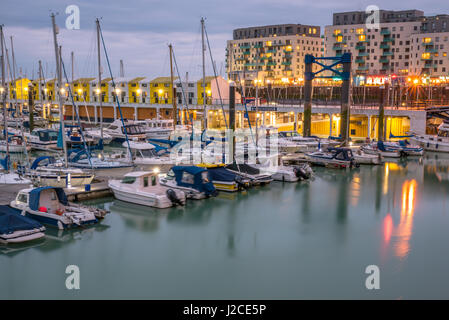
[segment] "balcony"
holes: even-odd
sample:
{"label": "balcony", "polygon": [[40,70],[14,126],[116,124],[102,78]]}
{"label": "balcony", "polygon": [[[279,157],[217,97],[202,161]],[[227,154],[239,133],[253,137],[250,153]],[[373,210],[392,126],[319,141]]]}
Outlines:
{"label": "balcony", "polygon": [[340,33],[333,33],[333,37],[344,36]]}
{"label": "balcony", "polygon": [[378,60],[380,61],[378,62],[383,63],[389,63],[389,59],[386,58],[382,58]]}
{"label": "balcony", "polygon": [[434,44],[432,41],[430,42],[423,42],[422,45],[427,47],[428,46],[433,46]]}
{"label": "balcony", "polygon": [[333,46],[332,49],[336,51],[342,50],[342,47],[340,46]]}
{"label": "balcony", "polygon": [[276,53],[277,52],[276,49],[270,49],[265,52],[267,53]]}
{"label": "balcony", "polygon": [[252,47],[256,48],[261,48],[264,46],[261,44],[257,44]]}
{"label": "balcony", "polygon": [[276,66],[276,63],[271,61],[267,63],[266,66]]}
{"label": "balcony", "polygon": [[280,64],[285,65],[288,66],[286,65],[291,65],[291,61],[285,61]]}
{"label": "balcony", "polygon": [[289,54],[287,53],[291,53],[294,51],[292,50],[283,50],[284,53]]}
{"label": "balcony", "polygon": [[250,51],[245,51],[244,50],[243,55],[249,55],[250,53]]}
{"label": "balcony", "polygon": [[385,43],[388,42],[394,42],[394,39],[389,37],[386,37],[381,41]]}
{"label": "balcony", "polygon": [[421,57],[421,61],[430,61],[434,58],[431,56],[427,57]]}
{"label": "balcony", "polygon": [[365,63],[365,60],[363,58],[359,58],[355,60],[355,63]]}
{"label": "balcony", "polygon": [[386,29],[382,29],[380,32],[381,35],[390,35],[391,34],[390,30]]}
{"label": "balcony", "polygon": [[392,56],[395,54],[393,52],[389,51],[384,51],[381,56]]}
{"label": "balcony", "polygon": [[369,67],[367,66],[358,66],[357,70],[360,71],[365,71],[369,69]]}
{"label": "balcony", "polygon": [[357,57],[364,57],[369,56],[369,53],[367,52],[359,52],[357,55]]}
{"label": "balcony", "polygon": [[365,50],[366,48],[366,46],[362,45],[356,45],[355,48],[357,50]]}
{"label": "balcony", "polygon": [[248,45],[243,45],[245,46],[240,46],[240,49],[248,49],[252,48]]}
{"label": "balcony", "polygon": [[380,47],[381,49],[385,49],[389,50],[390,49],[390,45],[386,44],[381,44]]}
{"label": "balcony", "polygon": [[427,48],[426,46],[425,51],[427,53],[437,53],[438,51],[438,49],[434,48]]}
{"label": "balcony", "polygon": [[291,59],[293,56],[290,54],[285,54],[284,58],[287,59]]}

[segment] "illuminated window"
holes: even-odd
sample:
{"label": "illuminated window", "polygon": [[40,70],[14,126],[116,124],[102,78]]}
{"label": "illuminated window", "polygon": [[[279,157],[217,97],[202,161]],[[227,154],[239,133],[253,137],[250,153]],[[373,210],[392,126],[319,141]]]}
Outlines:
{"label": "illuminated window", "polygon": [[430,43],[432,40],[432,38],[423,38],[422,41],[424,43]]}
{"label": "illuminated window", "polygon": [[366,39],[366,35],[362,35],[364,34],[358,36],[359,41],[365,41]]}
{"label": "illuminated window", "polygon": [[272,46],[272,42],[271,41],[267,41],[266,44],[266,46]]}
{"label": "illuminated window", "polygon": [[337,38],[337,42],[342,42],[343,40],[343,36],[338,36]]}
{"label": "illuminated window", "polygon": [[364,33],[364,29],[362,28],[358,28],[357,30],[356,28],[356,33],[360,35]]}
{"label": "illuminated window", "polygon": [[422,59],[430,59],[430,53],[423,53],[422,55]]}
{"label": "illuminated window", "polygon": [[340,29],[336,29],[335,31],[334,29],[334,35],[338,35],[341,34],[341,30]]}

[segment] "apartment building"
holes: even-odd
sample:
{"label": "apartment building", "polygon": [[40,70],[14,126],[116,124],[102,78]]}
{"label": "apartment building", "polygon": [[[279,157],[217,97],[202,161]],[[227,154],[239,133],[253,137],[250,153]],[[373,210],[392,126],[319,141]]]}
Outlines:
{"label": "apartment building", "polygon": [[391,11],[384,10],[380,10],[379,15],[380,25],[376,28],[372,28],[369,22],[369,15],[363,11],[361,12],[356,11],[352,12],[336,13],[333,16],[333,26],[325,26],[325,56],[338,56],[346,52],[350,52],[353,58],[352,71],[352,75],[381,74],[409,74],[410,70],[411,49],[412,35],[416,34],[420,32],[424,12],[417,10]]}
{"label": "apartment building", "polygon": [[226,66],[229,79],[236,81],[240,81],[244,80],[250,82],[256,79],[261,83],[283,83],[301,81],[304,77],[304,56],[309,53],[318,56],[323,56],[323,40],[321,37],[321,31],[319,26],[295,24],[284,24],[236,29],[233,32],[233,40],[227,41],[226,56]]}

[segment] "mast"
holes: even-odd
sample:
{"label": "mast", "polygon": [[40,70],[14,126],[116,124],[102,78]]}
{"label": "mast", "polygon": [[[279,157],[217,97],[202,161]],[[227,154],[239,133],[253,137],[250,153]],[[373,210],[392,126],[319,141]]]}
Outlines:
{"label": "mast", "polygon": [[[6,99],[7,91],[6,93],[5,72],[4,50],[4,42],[3,25],[0,25],[0,31],[1,53],[1,62],[2,80],[1,78],[2,83],[1,88],[3,107],[3,117],[6,146],[6,156],[8,160],[9,158],[9,145],[7,129],[7,120],[6,103]],[[9,165],[7,165],[8,170],[6,170],[9,174]]]}
{"label": "mast", "polygon": [[206,47],[205,49],[204,29],[204,18],[201,18],[201,24],[202,44],[202,71],[203,77],[202,81],[203,91],[203,108],[204,116],[203,114],[204,122],[204,129],[207,129],[207,120],[208,114],[207,116],[206,96],[206,89],[205,68],[205,53]]}
{"label": "mast", "polygon": [[64,157],[65,167],[68,167],[67,151],[66,140],[66,136],[63,115],[63,102],[62,91],[63,89],[62,84],[61,61],[60,52],[60,48],[58,51],[57,34],[57,27],[55,21],[55,15],[53,12],[51,15],[52,22],[53,36],[55,53],[56,67],[56,74],[58,81],[58,90],[57,92],[59,109],[60,119],[60,128],[62,135],[62,140],[64,153]]}
{"label": "mast", "polygon": [[102,82],[101,73],[101,60],[100,33],[100,27],[99,20],[97,17],[96,21],[97,41],[97,51],[98,71],[98,88],[99,92],[98,94],[100,110],[100,128],[101,138],[103,141],[103,119],[102,98],[102,91],[101,86]]}
{"label": "mast", "polygon": [[[71,82],[73,86],[74,80],[74,53],[72,50],[71,55]],[[74,117],[75,110],[72,109],[72,125],[75,125],[75,115]],[[73,105],[72,108],[74,108]],[[81,131],[81,128],[80,129]]]}
{"label": "mast", "polygon": [[176,89],[174,83],[173,64],[173,51],[172,44],[169,44],[170,60],[170,70],[171,76],[172,96],[173,116],[174,125],[174,129],[176,129],[176,125],[178,124],[178,113],[176,99]]}

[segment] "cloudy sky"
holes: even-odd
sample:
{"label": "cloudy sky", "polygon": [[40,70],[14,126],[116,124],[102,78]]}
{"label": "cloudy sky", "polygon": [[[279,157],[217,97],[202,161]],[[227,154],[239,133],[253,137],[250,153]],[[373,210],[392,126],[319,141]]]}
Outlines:
{"label": "cloudy sky", "polygon": [[[182,76],[189,71],[189,79],[198,79],[201,75],[201,45],[200,22],[201,17],[205,17],[213,57],[219,72],[224,73],[225,47],[227,40],[232,38],[232,30],[236,28],[257,25],[288,23],[300,23],[324,26],[332,23],[332,13],[353,10],[364,10],[369,5],[376,5],[383,9],[417,9],[424,10],[426,15],[449,13],[449,2],[430,0],[425,2],[412,0],[406,2],[398,1],[314,0],[132,0],[124,1],[108,0],[21,0],[0,0],[0,24],[3,24],[8,48],[10,48],[10,36],[13,36],[16,63],[22,74],[30,77],[37,76],[38,60],[42,60],[43,67],[47,77],[52,77],[55,67],[50,15],[52,11],[58,14],[56,19],[61,31],[58,37],[63,49],[63,59],[70,70],[70,52],[75,51],[75,77],[96,75],[96,55],[95,18],[100,18],[114,76],[119,76],[119,61],[123,58],[126,76],[144,76],[151,78],[169,74],[168,43],[173,44],[179,70]],[[80,10],[80,30],[67,30],[64,25],[68,16],[65,11],[68,5],[77,5]],[[210,56],[206,56],[208,74],[212,73]]]}

